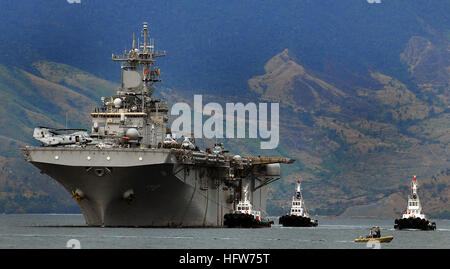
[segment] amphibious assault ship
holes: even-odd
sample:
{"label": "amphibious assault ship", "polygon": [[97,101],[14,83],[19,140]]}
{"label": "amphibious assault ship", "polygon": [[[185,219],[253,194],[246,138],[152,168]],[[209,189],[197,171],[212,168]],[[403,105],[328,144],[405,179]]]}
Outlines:
{"label": "amphibious assault ship", "polygon": [[149,42],[147,23],[143,23],[143,44],[137,44],[133,33],[132,49],[119,56],[112,55],[112,61],[121,62],[122,74],[121,85],[114,96],[101,99],[102,105],[94,109],[90,115],[93,123],[89,134],[87,130],[59,129],[44,127],[35,128],[33,137],[41,142],[41,146],[28,146],[22,149],[27,160],[46,174],[56,180],[76,199],[88,225],[93,226],[170,227],[218,227],[223,226],[225,214],[233,211],[242,196],[242,186],[249,186],[249,198],[254,207],[264,212],[266,205],[266,186],[280,177],[280,163],[292,163],[294,159],[231,155],[218,143],[211,149],[201,150],[188,136],[182,141],[176,140],[168,127],[168,107],[165,101],[152,96],[156,89],[155,83],[160,82],[160,70],[156,65],[156,59],[167,54],[155,51],[153,41]]}

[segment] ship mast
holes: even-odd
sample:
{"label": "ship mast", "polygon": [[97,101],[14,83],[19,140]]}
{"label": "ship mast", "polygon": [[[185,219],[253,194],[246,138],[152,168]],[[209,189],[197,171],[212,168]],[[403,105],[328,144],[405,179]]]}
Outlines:
{"label": "ship mast", "polygon": [[297,200],[300,200],[302,198],[301,195],[301,184],[299,180],[298,179],[297,185],[297,189],[296,196]]}
{"label": "ship mast", "polygon": [[305,208],[303,199],[301,191],[301,183],[299,179],[297,182],[296,191],[296,195],[297,196],[293,197],[291,207],[291,214],[297,215],[306,216],[308,215]]}
{"label": "ship mast", "polygon": [[418,183],[416,179],[416,176],[414,176],[412,181],[411,183],[411,187],[412,195],[414,199],[417,197],[417,193]]}
{"label": "ship mast", "polygon": [[246,185],[243,189],[244,197],[243,201],[245,202],[249,201],[248,192],[248,185]]}
{"label": "ship mast", "polygon": [[403,214],[403,218],[408,218],[412,216],[413,217],[425,218],[425,214],[422,214],[422,209],[420,201],[418,195],[417,191],[418,189],[418,183],[416,177],[415,175],[411,183],[411,195],[408,195],[408,203],[406,212]]}
{"label": "ship mast", "polygon": [[132,49],[121,56],[112,55],[112,60],[122,62],[122,83],[121,90],[125,90],[127,92],[132,92],[142,97],[142,109],[144,112],[146,99],[150,99],[155,89],[154,83],[162,81],[159,79],[160,73],[160,69],[156,66],[152,68],[156,61],[156,58],[165,56],[167,52],[159,53],[154,49],[153,42],[148,43],[148,27],[147,22],[143,22],[143,44],[136,47],[136,42],[134,34],[133,35]]}

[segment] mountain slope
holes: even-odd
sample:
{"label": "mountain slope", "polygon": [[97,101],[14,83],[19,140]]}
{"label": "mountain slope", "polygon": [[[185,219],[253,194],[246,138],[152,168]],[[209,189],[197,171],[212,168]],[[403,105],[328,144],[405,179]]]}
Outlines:
{"label": "mountain slope", "polygon": [[[64,128],[65,124],[72,128],[89,127],[89,112],[96,106],[101,94],[111,94],[117,86],[113,84],[66,65],[47,62],[36,63],[37,71],[33,74],[18,68],[12,68],[0,65],[0,99],[7,100],[0,108],[0,113],[5,116],[0,118],[0,126],[5,127],[0,129],[0,162],[1,166],[0,175],[0,212],[79,212],[78,206],[58,183],[44,175],[41,175],[37,169],[26,163],[19,149],[27,145],[38,145],[32,137],[33,127],[41,125]],[[55,81],[56,77],[60,81]]]}
{"label": "mountain slope", "polygon": [[[284,50],[267,62],[264,75],[257,76],[249,80],[249,88],[260,95],[261,100],[278,100],[283,109],[280,113],[281,146],[289,149],[286,154],[297,159],[295,172],[289,172],[283,181],[272,186],[272,210],[280,214],[287,209],[286,193],[297,178],[302,177],[305,182],[304,186],[306,195],[309,199],[308,206],[317,214],[343,214],[347,216],[354,214],[360,216],[362,211],[355,208],[364,208],[368,204],[378,209],[365,211],[366,213],[393,217],[393,212],[400,208],[399,189],[410,183],[408,179],[414,174],[424,178],[433,176],[449,164],[448,153],[450,149],[448,133],[448,113],[443,105],[438,105],[425,99],[423,95],[417,95],[397,79],[379,72],[373,72],[366,78],[368,88],[361,88],[358,84],[345,92],[332,85],[334,81],[324,81],[305,72],[306,68],[302,67],[288,51]],[[444,216],[450,211],[449,205],[441,201],[440,208],[431,208],[428,213]],[[449,186],[450,182],[446,178],[439,184]],[[367,104],[365,113],[361,113],[360,106]],[[312,70],[311,72],[321,77],[320,72]],[[315,96],[304,101],[303,96]],[[425,197],[429,197],[429,190],[425,190]],[[312,80],[321,81],[313,85]]]}
{"label": "mountain slope", "polygon": [[308,74],[302,66],[296,63],[292,56],[286,48],[285,50],[268,61],[265,66],[265,75],[259,76],[252,78],[248,81],[250,89],[261,95],[261,99],[265,101],[275,102],[279,102],[285,106],[289,106],[293,110],[309,111],[331,105],[334,102],[338,102],[345,97],[345,93],[322,80]]}

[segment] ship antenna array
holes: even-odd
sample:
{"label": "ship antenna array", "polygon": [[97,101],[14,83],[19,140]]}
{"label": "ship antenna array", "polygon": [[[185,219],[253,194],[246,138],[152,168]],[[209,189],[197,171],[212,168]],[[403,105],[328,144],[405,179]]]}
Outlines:
{"label": "ship antenna array", "polygon": [[112,60],[122,62],[121,68],[125,70],[137,71],[142,68],[143,69],[138,72],[142,72],[142,80],[143,82],[141,94],[144,95],[149,95],[149,88],[153,83],[162,81],[158,78],[160,74],[159,68],[154,67],[152,71],[152,65],[156,62],[156,58],[159,57],[165,56],[166,52],[161,53],[155,52],[154,47],[154,42],[153,38],[150,38],[150,42],[147,43],[149,39],[147,22],[143,22],[143,28],[141,32],[141,36],[143,36],[143,44],[141,45],[139,37],[137,44],[134,33],[133,34],[132,50],[127,53],[125,49],[123,57],[112,55]]}

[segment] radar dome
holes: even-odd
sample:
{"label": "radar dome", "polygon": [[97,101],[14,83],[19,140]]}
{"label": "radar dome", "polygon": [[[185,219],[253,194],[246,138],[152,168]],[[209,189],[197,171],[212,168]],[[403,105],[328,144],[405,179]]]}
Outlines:
{"label": "radar dome", "polygon": [[242,159],[240,155],[234,155],[233,158],[233,160],[237,161],[241,161]]}
{"label": "radar dome", "polygon": [[115,98],[114,101],[114,105],[116,108],[120,108],[122,104],[122,100],[119,98]]}
{"label": "radar dome", "polygon": [[137,129],[133,128],[129,128],[126,132],[126,136],[130,138],[132,140],[136,140],[138,139],[140,135]]}

